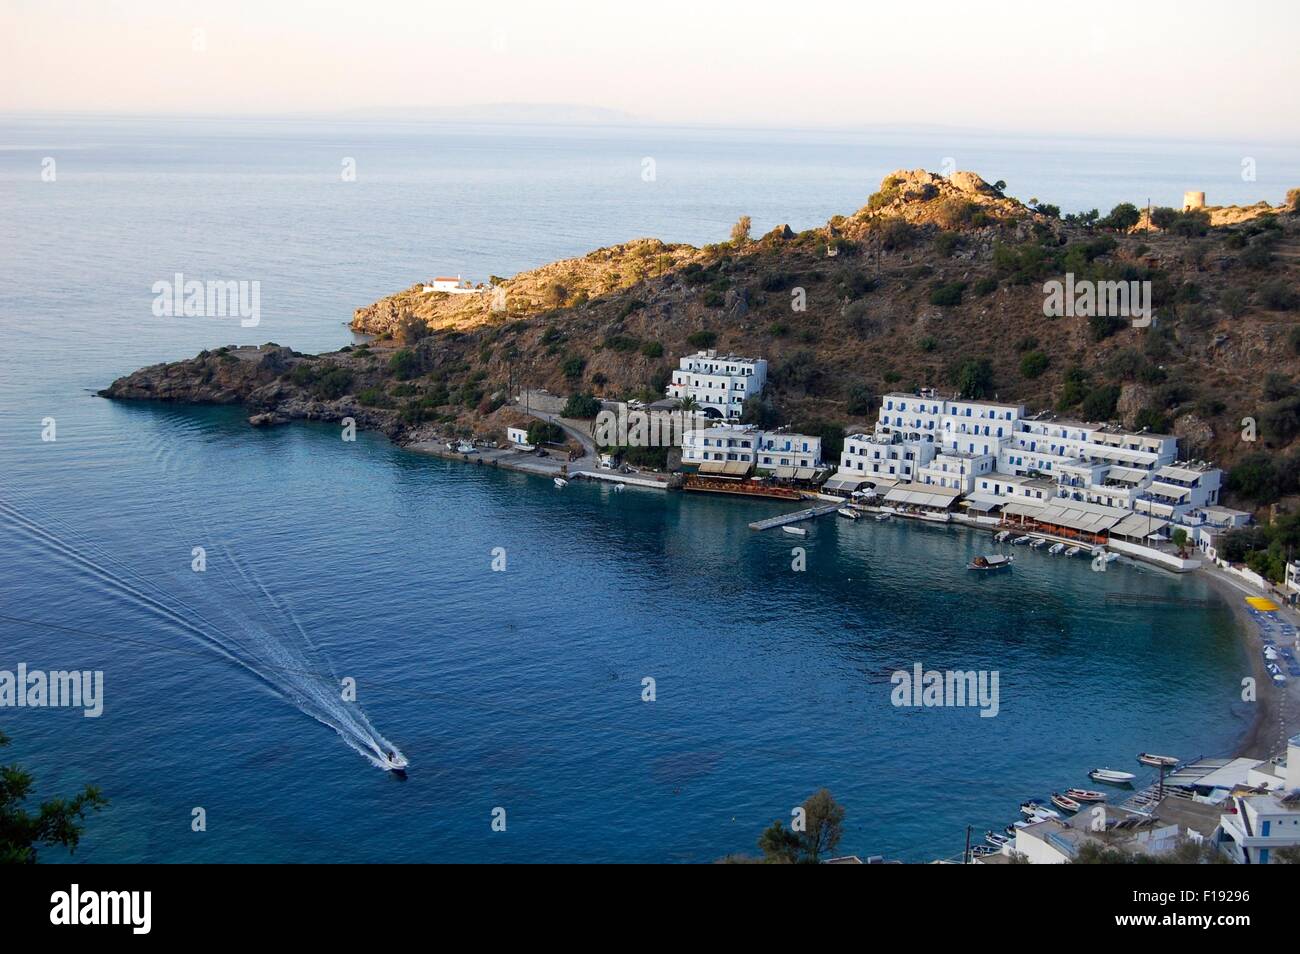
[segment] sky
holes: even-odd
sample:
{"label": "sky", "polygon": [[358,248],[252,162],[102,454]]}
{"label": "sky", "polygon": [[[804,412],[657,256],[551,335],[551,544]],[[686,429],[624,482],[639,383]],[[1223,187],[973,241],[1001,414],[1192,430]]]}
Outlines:
{"label": "sky", "polygon": [[758,0],[636,0],[443,3],[438,0],[220,0],[0,0],[0,111],[8,113],[110,113],[136,115],[241,116],[369,113],[492,117],[499,104],[567,105],[614,121],[803,129],[933,125],[1000,131],[1292,141],[1300,139],[1300,2],[1093,0],[1083,5],[1040,2],[801,2]]}

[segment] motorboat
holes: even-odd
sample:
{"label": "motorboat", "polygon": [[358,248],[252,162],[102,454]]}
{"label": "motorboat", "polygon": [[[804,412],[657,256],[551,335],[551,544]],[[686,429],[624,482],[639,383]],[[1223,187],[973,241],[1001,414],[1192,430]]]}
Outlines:
{"label": "motorboat", "polygon": [[803,528],[789,525],[782,526],[783,532],[802,537],[807,535],[807,530]]}
{"label": "motorboat", "polygon": [[625,485],[621,483],[616,483],[613,488],[613,492],[619,493],[624,492],[626,489]]}
{"label": "motorboat", "polygon": [[1083,807],[1081,803],[1066,795],[1059,793],[1053,793],[1050,797],[1052,804],[1065,811],[1073,813],[1079,811]]}
{"label": "motorboat", "polygon": [[1065,551],[1066,547],[1064,543],[1059,542],[1055,543],[1049,548],[1048,553],[1052,555],[1058,555]]}
{"label": "motorboat", "polygon": [[1054,818],[1059,818],[1059,814],[1046,807],[1041,801],[1035,799],[1031,799],[1020,805],[1020,810],[1022,814],[1031,819]]}
{"label": "motorboat", "polygon": [[1072,557],[1078,555],[1082,550],[1082,548],[1078,546],[1070,546],[1065,552],[1066,557]]}
{"label": "motorboat", "polygon": [[1142,764],[1154,767],[1174,767],[1178,765],[1180,760],[1176,757],[1160,755],[1143,752],[1138,755],[1137,760]]}
{"label": "motorboat", "polygon": [[1031,549],[1039,549],[1047,544],[1047,539],[1039,537],[1041,538],[1035,538],[1029,545]]}
{"label": "motorboat", "polygon": [[1064,794],[1077,802],[1105,802],[1108,796],[1102,792],[1077,788],[1068,788]]}
{"label": "motorboat", "polygon": [[1132,783],[1136,776],[1132,773],[1117,771],[1106,768],[1092,769],[1088,774],[1093,781],[1114,785],[1127,785]]}
{"label": "motorboat", "polygon": [[457,444],[456,449],[457,453],[466,454],[473,453],[476,449],[473,444],[466,441],[462,441]]}
{"label": "motorboat", "polygon": [[395,775],[404,777],[406,774],[406,770],[409,765],[409,760],[403,755],[395,750],[392,750],[383,757],[383,767],[388,771]]}
{"label": "motorboat", "polygon": [[554,483],[556,487],[561,489],[567,486],[568,482],[565,478],[556,476],[554,479]]}
{"label": "motorboat", "polygon": [[994,536],[994,541],[1001,544],[1011,537],[1011,531],[1007,530],[1002,530]]}
{"label": "motorboat", "polygon": [[994,848],[1000,849],[1005,846],[1011,841],[1007,836],[990,830],[985,833],[985,841]]}
{"label": "motorboat", "polygon": [[875,515],[875,521],[882,522],[890,520],[893,514],[886,512],[882,512]]}
{"label": "motorboat", "polygon": [[849,507],[842,507],[836,511],[840,516],[853,521],[860,519],[861,514],[857,511]]}
{"label": "motorboat", "polygon": [[1012,541],[1013,545],[1024,545],[1030,542],[1032,538],[1028,535],[1024,535],[1016,538]]}
{"label": "motorboat", "polygon": [[980,858],[985,857],[999,853],[1000,849],[990,845],[976,845],[971,848],[971,856],[974,858]]}
{"label": "motorboat", "polygon": [[1000,555],[990,555],[986,556],[980,555],[966,565],[969,570],[991,571],[1009,567],[1013,561],[1013,557]]}

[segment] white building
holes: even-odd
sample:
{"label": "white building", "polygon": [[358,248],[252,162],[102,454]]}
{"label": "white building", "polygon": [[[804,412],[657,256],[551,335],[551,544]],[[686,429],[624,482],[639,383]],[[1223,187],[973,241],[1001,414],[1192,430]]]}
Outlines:
{"label": "white building", "polygon": [[461,276],[452,277],[437,277],[433,279],[432,284],[425,284],[422,288],[423,293],[431,293],[435,292],[455,294],[472,294],[486,290],[480,287],[475,289],[469,282],[463,280]]}
{"label": "white building", "polygon": [[666,391],[668,397],[678,399],[693,398],[707,416],[737,421],[742,416],[744,401],[748,398],[760,394],[766,382],[767,363],[764,359],[747,358],[731,355],[719,355],[713,350],[701,351],[679,359],[679,369],[675,370]]}
{"label": "white building", "polygon": [[759,468],[776,472],[781,468],[816,469],[822,466],[821,454],[822,446],[821,437],[774,430],[760,432],[760,439],[757,464]]}
{"label": "white building", "polygon": [[507,438],[517,449],[524,450],[532,450],[534,446],[529,443],[527,430],[523,428],[513,427],[507,427],[506,432]]}
{"label": "white building", "polygon": [[1285,587],[1294,593],[1300,594],[1300,560],[1288,562],[1286,565]]}
{"label": "white building", "polygon": [[682,464],[698,466],[700,473],[725,473],[733,476],[743,474],[754,468],[772,472],[776,477],[809,479],[821,465],[821,437],[776,430],[765,431],[751,425],[735,424],[718,424],[709,427],[687,430],[682,441]]}
{"label": "white building", "polygon": [[1221,827],[1224,837],[1221,846],[1228,855],[1240,863],[1262,864],[1275,863],[1273,853],[1279,848],[1300,846],[1300,760],[1300,734],[1289,739],[1285,761],[1270,763],[1278,784],[1268,791],[1237,790],[1227,802],[1227,811],[1221,816]]}

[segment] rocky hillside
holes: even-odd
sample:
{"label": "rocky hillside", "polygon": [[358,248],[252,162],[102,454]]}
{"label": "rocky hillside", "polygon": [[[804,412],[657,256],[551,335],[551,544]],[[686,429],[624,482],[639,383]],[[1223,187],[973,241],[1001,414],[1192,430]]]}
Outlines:
{"label": "rocky hillside", "polygon": [[[1062,218],[1052,205],[1022,203],[970,172],[946,178],[920,170],[892,173],[861,209],[799,234],[783,227],[753,239],[741,228],[731,240],[699,249],[645,238],[493,281],[493,291],[479,295],[424,294],[419,285],[356,311],[352,327],[376,336],[367,347],[324,356],[209,354],[173,372],[151,369],[113,384],[110,396],[186,399],[189,375],[208,375],[201,392],[215,401],[235,393],[257,413],[279,417],[335,415],[342,406],[401,440],[431,430],[462,434],[491,431],[505,396],[523,386],[624,398],[659,396],[677,356],[706,346],[769,359],[770,393],[750,412],[757,418],[835,433],[871,423],[880,393],[921,386],[1016,401],[1075,417],[1178,433],[1188,454],[1237,463],[1263,452],[1273,461],[1300,460],[1291,450],[1300,434],[1300,279],[1300,214],[1262,204],[1238,211],[1217,226],[1210,214],[1157,210],[1150,225],[1133,206]],[[1150,282],[1155,319],[1149,328],[1118,319],[1044,316],[1044,284],[1068,273],[1077,280]],[[1296,475],[1284,468],[1271,490],[1247,489],[1259,499],[1297,492]],[[223,389],[233,362],[254,364],[244,387]],[[1243,418],[1253,418],[1258,440],[1243,440]]]}

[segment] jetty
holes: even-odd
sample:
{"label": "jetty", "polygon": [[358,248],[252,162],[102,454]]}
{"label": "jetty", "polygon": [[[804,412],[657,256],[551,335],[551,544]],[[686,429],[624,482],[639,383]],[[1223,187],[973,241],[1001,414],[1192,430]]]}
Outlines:
{"label": "jetty", "polygon": [[839,504],[832,504],[800,510],[749,523],[750,529],[760,531],[815,518],[835,512],[843,505]]}

